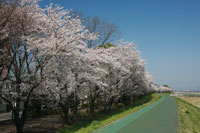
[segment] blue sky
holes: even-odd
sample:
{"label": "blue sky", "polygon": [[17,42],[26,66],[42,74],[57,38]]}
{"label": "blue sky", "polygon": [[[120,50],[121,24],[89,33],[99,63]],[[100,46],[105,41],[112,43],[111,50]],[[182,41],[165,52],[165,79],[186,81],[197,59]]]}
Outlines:
{"label": "blue sky", "polygon": [[121,37],[125,40],[134,42],[143,55],[141,56],[147,60],[146,66],[149,73],[153,75],[156,83],[161,84],[167,84],[174,89],[184,89],[184,90],[200,88],[200,0],[43,0],[40,4],[43,6],[50,3],[57,3],[65,8],[77,10],[86,16],[99,16],[107,19],[119,26],[122,33]]}

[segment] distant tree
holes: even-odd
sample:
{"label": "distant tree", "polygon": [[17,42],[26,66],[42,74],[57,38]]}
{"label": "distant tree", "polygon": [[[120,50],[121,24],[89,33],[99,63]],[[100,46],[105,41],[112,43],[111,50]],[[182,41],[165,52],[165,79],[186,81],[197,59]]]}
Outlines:
{"label": "distant tree", "polygon": [[162,85],[165,87],[170,88],[168,85]]}
{"label": "distant tree", "polygon": [[72,13],[74,17],[78,17],[77,16],[82,20],[83,24],[87,30],[88,30],[92,33],[96,33],[98,34],[98,38],[95,40],[91,40],[87,41],[88,48],[89,47],[94,47],[100,45],[104,45],[108,43],[110,43],[119,39],[120,35],[121,34],[117,25],[111,22],[106,19],[103,19],[98,16],[92,17],[85,17],[83,14],[76,11],[73,11]]}
{"label": "distant tree", "polygon": [[112,23],[105,19],[101,19],[100,17],[96,16],[92,18],[88,17],[85,19],[84,20],[84,24],[89,31],[95,33],[97,33],[99,36],[97,40],[94,40],[88,41],[88,47],[99,46],[97,45],[109,43],[116,40],[117,39],[119,39],[120,34],[118,26],[113,23]]}
{"label": "distant tree", "polygon": [[111,43],[106,43],[108,44],[103,45],[105,44],[98,45],[95,49],[100,48],[106,48],[115,47],[115,45]]}

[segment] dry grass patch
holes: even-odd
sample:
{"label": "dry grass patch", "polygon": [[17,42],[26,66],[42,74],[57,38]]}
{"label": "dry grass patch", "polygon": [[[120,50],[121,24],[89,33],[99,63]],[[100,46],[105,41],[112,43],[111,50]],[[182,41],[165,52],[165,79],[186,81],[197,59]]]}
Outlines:
{"label": "dry grass patch", "polygon": [[195,106],[200,108],[200,97],[179,97],[185,101],[190,103],[194,105]]}

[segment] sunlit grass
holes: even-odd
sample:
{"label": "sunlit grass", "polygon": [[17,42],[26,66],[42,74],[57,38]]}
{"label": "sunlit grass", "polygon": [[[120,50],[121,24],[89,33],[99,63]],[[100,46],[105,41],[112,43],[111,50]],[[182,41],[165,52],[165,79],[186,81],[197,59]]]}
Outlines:
{"label": "sunlit grass", "polygon": [[179,98],[175,98],[177,99],[178,107],[179,119],[182,132],[183,133],[200,133],[200,108],[197,107]]}

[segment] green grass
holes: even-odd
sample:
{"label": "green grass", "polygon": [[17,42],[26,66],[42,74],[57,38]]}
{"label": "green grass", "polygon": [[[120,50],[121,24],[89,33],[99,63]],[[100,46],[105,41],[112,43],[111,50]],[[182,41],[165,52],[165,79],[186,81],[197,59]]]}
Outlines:
{"label": "green grass", "polygon": [[61,133],[70,133],[74,132],[79,133],[90,133],[97,129],[107,125],[108,124],[113,122],[134,112],[139,110],[144,107],[160,99],[162,97],[158,94],[153,94],[145,96],[143,98],[138,101],[135,102],[133,106],[125,107],[118,110],[114,110],[111,112],[104,114],[106,113],[101,113],[97,114],[95,118],[93,116],[92,118],[85,121],[81,121],[78,123],[72,125],[67,128],[61,130]]}
{"label": "green grass", "polygon": [[179,98],[176,98],[178,105],[178,109],[180,125],[181,127],[182,133],[200,133],[200,108],[196,107],[193,105]]}

